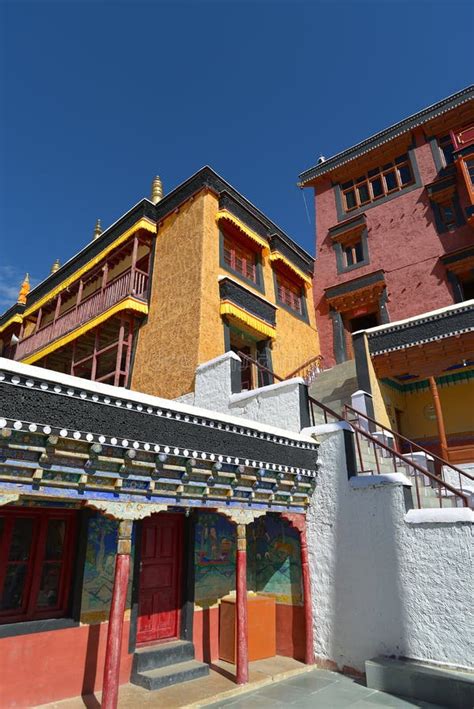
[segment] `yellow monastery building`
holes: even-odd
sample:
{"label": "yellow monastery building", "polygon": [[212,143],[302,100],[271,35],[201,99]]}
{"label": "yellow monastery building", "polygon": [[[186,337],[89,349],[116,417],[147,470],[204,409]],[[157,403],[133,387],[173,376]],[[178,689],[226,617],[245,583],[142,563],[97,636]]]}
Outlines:
{"label": "yellow monastery building", "polygon": [[312,291],[313,258],[209,167],[205,167],[164,197],[159,177],[154,180],[151,199],[143,199],[103,232],[98,221],[92,241],[60,267],[56,261],[49,276],[30,292],[27,280],[22,286],[17,303],[0,317],[0,351],[3,356],[87,379],[126,387],[172,399],[192,391],[196,366],[232,349],[247,355],[241,374],[243,388],[272,383],[273,379],[251,363],[252,358],[284,378],[296,374],[301,366],[319,355]]}

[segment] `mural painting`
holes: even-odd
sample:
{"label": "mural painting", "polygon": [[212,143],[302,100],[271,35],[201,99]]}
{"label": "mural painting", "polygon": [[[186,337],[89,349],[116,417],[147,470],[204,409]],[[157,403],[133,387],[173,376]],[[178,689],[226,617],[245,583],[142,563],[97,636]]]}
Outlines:
{"label": "mural painting", "polygon": [[303,600],[299,533],[277,515],[268,514],[258,519],[250,526],[247,537],[248,555],[248,563],[252,570],[248,575],[248,579],[253,579],[253,588],[259,593],[272,595],[278,603],[297,605],[303,605]]}
{"label": "mural painting", "polygon": [[236,558],[235,539],[235,527],[228,519],[218,514],[210,513],[199,513],[195,533],[195,603],[202,607],[208,607],[212,605],[235,588],[235,562]]}
{"label": "mural painting", "polygon": [[[97,623],[108,619],[113,587],[118,534],[118,521],[110,520],[99,514],[90,517],[88,525],[88,535],[84,573],[81,612],[81,623]],[[130,595],[131,589],[129,588],[126,608],[130,608]],[[133,542],[132,544],[132,569],[133,567]]]}
{"label": "mural painting", "polygon": [[[299,533],[277,515],[268,514],[257,519],[247,530],[247,591],[273,595],[277,603],[303,605],[303,600]],[[195,547],[195,603],[202,607],[208,607],[218,602],[219,599],[235,590],[235,563],[236,559],[235,536],[235,526],[226,518],[218,514],[210,513],[199,513],[196,526]]]}

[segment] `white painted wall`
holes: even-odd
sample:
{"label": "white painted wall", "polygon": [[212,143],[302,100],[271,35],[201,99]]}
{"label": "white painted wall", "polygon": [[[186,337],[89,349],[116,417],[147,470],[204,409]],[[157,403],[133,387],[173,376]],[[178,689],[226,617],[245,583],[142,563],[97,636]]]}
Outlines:
{"label": "white painted wall", "polygon": [[345,665],[364,672],[364,661],[379,655],[395,655],[467,667],[474,667],[472,603],[473,566],[471,549],[472,537],[472,511],[453,515],[451,509],[426,516],[417,512],[406,513],[403,481],[375,475],[372,481],[365,477],[363,486],[348,480],[347,475],[342,430],[320,434],[318,482],[308,514],[308,542],[310,557],[315,646],[316,657],[336,662],[341,670]]}
{"label": "white painted wall", "polygon": [[245,418],[265,424],[275,426],[289,431],[300,432],[301,428],[300,397],[300,385],[305,383],[302,378],[297,378],[237,394],[232,394],[231,385],[232,368],[240,367],[240,359],[234,352],[229,352],[199,366],[196,371],[194,399],[181,397],[181,400],[202,407]]}

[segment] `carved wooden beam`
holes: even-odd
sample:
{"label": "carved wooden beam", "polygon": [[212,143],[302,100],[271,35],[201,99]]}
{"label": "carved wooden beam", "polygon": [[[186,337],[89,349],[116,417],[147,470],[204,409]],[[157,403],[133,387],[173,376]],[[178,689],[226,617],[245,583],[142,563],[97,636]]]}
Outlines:
{"label": "carved wooden beam", "polygon": [[127,521],[140,520],[146,518],[152,514],[162,512],[168,510],[168,505],[164,504],[145,503],[135,502],[123,502],[96,500],[88,500],[85,505],[101,512],[108,518]]}

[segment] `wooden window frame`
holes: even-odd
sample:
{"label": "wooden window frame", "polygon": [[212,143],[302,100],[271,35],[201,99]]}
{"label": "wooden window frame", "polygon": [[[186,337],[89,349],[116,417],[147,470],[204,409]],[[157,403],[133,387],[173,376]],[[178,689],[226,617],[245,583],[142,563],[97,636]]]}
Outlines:
{"label": "wooden window frame", "polygon": [[[359,209],[375,202],[395,193],[403,190],[415,184],[416,180],[413,167],[410,159],[410,155],[407,153],[397,157],[391,162],[371,170],[359,177],[352,180],[347,181],[340,185],[343,209],[347,213]],[[404,168],[409,168],[411,179],[403,184],[400,172]],[[373,183],[377,180],[381,180],[382,192],[376,196],[374,192]],[[390,175],[395,177],[395,185],[389,189],[386,178]],[[360,199],[360,191],[365,187],[369,196],[367,200]],[[347,195],[352,192],[355,202],[354,206],[349,206],[347,200]]]}
{"label": "wooden window frame", "polygon": [[[236,237],[230,235],[223,231],[222,234],[222,263],[224,267],[255,286],[259,288],[259,276],[258,271],[259,257],[259,253],[249,245]],[[240,260],[243,265],[242,269],[237,267],[237,257],[240,252]]]}
{"label": "wooden window frame", "polygon": [[299,317],[305,318],[304,291],[304,286],[293,280],[279,270],[275,270],[275,280],[276,298],[277,302],[285,307]]}
{"label": "wooden window frame", "polygon": [[[72,582],[72,574],[74,562],[73,555],[74,544],[77,534],[77,510],[34,508],[13,508],[0,510],[0,517],[4,517],[4,531],[0,544],[0,599],[3,592],[7,566],[9,562],[8,558],[15,519],[22,518],[33,518],[33,529],[24,588],[24,596],[21,609],[5,610],[0,610],[0,623],[5,623],[62,618],[68,616]],[[50,560],[50,563],[61,563],[60,578],[58,588],[58,600],[54,608],[50,607],[44,608],[38,607],[38,598],[43,567],[49,561],[45,558],[48,524],[51,519],[65,520],[66,524],[65,538],[61,560]]]}
{"label": "wooden window frame", "polygon": [[446,167],[454,163],[454,158],[451,154],[451,160],[448,162],[446,159],[446,155],[444,151],[446,147],[451,147],[451,152],[454,152],[454,147],[450,133],[436,138],[441,160],[445,168]]}
{"label": "wooden window frame", "polygon": [[[363,245],[362,238],[353,240],[346,244],[342,244],[342,248],[344,263],[343,265],[345,269],[349,269],[365,262],[364,248]],[[349,250],[351,252],[353,261],[349,264],[348,258],[348,254]],[[360,259],[357,258],[357,246],[360,246]]]}
{"label": "wooden window frame", "polygon": [[[439,216],[440,221],[445,230],[455,229],[457,225],[456,210],[453,198],[451,197],[438,202],[438,206]],[[452,214],[452,218],[450,221],[446,216],[446,211],[448,208]]]}
{"label": "wooden window frame", "polygon": [[[471,201],[474,201],[474,154],[469,155],[461,158],[461,162],[460,163],[462,172],[463,172],[466,187],[470,196]],[[471,170],[473,171],[471,175]]]}

